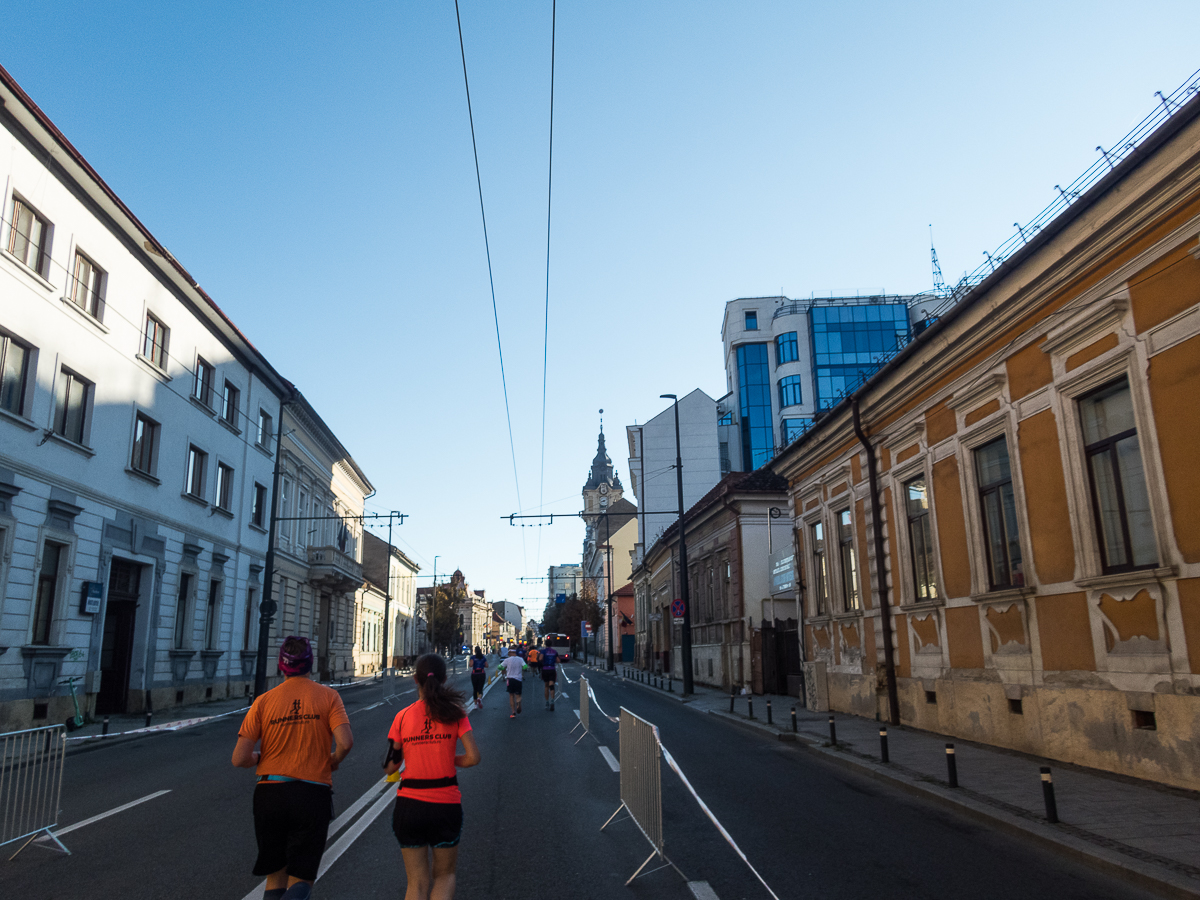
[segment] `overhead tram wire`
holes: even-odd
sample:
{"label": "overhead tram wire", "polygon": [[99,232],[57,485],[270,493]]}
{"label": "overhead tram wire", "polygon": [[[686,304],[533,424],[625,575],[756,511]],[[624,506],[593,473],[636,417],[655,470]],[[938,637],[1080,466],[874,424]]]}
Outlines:
{"label": "overhead tram wire", "polygon": [[465,88],[481,212],[481,216],[496,334],[510,448],[518,506],[522,506],[509,401],[504,364],[497,305],[495,296],[494,279],[487,228],[478,153],[469,88],[465,51],[458,0],[455,0],[456,18],[461,54]]}
{"label": "overhead tram wire", "polygon": [[[553,159],[553,130],[556,30],[556,0],[552,0],[552,25],[550,91],[548,172],[547,204],[545,304],[544,327],[543,384],[539,486],[539,510],[543,502],[545,459],[546,413],[547,401],[549,294],[551,235],[552,187]],[[540,569],[541,531],[538,531],[538,542],[534,565]]]}

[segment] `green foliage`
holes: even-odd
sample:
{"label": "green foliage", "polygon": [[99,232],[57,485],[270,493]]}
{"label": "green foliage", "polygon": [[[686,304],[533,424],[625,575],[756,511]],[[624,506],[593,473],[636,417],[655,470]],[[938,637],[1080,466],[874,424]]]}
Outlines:
{"label": "green foliage", "polygon": [[552,601],[547,604],[543,617],[542,633],[557,633],[566,634],[574,644],[580,641],[580,623],[586,621],[592,624],[594,631],[599,629],[604,615],[594,596],[594,590],[588,591],[585,583],[583,595],[569,594],[565,603],[559,604]]}
{"label": "green foliage", "polygon": [[457,603],[465,598],[465,593],[461,588],[456,589],[447,583],[436,587],[433,603],[433,611],[431,616],[433,645],[437,648],[447,648],[455,646],[457,642],[458,622]]}

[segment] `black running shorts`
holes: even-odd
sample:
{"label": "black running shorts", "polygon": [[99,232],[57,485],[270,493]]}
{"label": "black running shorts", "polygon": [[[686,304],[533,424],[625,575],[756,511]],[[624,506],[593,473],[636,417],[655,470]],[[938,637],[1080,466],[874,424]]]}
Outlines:
{"label": "black running shorts", "polygon": [[521,694],[523,683],[521,679],[507,678],[507,692],[511,694]]}
{"label": "black running shorts", "polygon": [[253,810],[258,856],[252,872],[257,876],[266,876],[286,867],[288,876],[307,881],[316,880],[333,811],[332,790],[329,786],[297,781],[275,783],[259,783],[254,791]]}
{"label": "black running shorts", "polygon": [[455,803],[430,803],[406,797],[397,797],[393,817],[393,830],[401,847],[406,849],[430,846],[437,848],[456,847],[460,841],[463,819],[462,805]]}
{"label": "black running shorts", "polygon": [[542,672],[542,680],[547,683],[556,683],[557,673],[555,669],[544,669]]}

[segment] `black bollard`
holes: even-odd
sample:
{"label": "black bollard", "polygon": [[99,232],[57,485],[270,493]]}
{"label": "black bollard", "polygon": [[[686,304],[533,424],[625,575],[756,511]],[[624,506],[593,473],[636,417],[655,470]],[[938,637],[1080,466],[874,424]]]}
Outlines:
{"label": "black bollard", "polygon": [[890,762],[887,730],[886,726],[881,726],[879,731],[880,743],[880,762],[886,764]]}
{"label": "black bollard", "polygon": [[753,696],[751,693],[748,697],[748,716],[751,720],[755,718],[753,710]]}
{"label": "black bollard", "polygon": [[796,707],[797,706],[793,705],[791,711],[791,716],[792,732],[795,733],[797,732],[797,720]]}
{"label": "black bollard", "polygon": [[1041,767],[1040,770],[1044,801],[1047,821],[1052,824],[1059,823],[1054,789],[1050,767]]}
{"label": "black bollard", "polygon": [[766,700],[767,716],[767,725],[773,725],[772,710],[772,704],[769,698]]}
{"label": "black bollard", "polygon": [[730,713],[734,713],[734,707],[736,695],[736,689],[731,686],[730,705]]}
{"label": "black bollard", "polygon": [[145,723],[146,727],[150,727],[152,722],[152,717],[153,713],[152,710],[147,710],[146,714]]}
{"label": "black bollard", "polygon": [[958,782],[956,761],[954,743],[946,743],[945,748],[947,762],[948,782],[949,787],[954,788],[958,788]]}
{"label": "black bollard", "polygon": [[668,679],[668,692],[673,693],[673,674],[669,674]]}
{"label": "black bollard", "polygon": [[836,727],[834,715],[830,713],[828,720],[830,739],[830,745],[836,748],[837,744]]}
{"label": "black bollard", "polygon": [[107,735],[109,730],[109,717],[104,715],[103,719],[102,730],[102,735]]}

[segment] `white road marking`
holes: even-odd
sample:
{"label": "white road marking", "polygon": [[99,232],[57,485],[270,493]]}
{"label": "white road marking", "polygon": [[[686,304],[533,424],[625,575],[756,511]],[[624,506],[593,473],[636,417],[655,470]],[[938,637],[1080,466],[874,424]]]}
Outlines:
{"label": "white road marking", "polygon": [[620,764],[611,751],[606,746],[600,745],[599,748],[600,752],[612,770],[613,772],[620,773]]}
{"label": "white road marking", "polygon": [[708,883],[704,881],[688,882],[687,885],[693,896],[698,900],[719,900],[718,896]]}
{"label": "white road marking", "polygon": [[[387,790],[376,802],[336,843],[325,852],[318,875],[318,880],[358,838],[393,801],[393,793]],[[245,900],[255,900],[254,896],[249,896]]]}
{"label": "white road marking", "polygon": [[[170,789],[161,790],[71,825],[53,832],[57,838],[78,829],[163,795],[170,793]],[[50,840],[48,836],[44,835],[36,839],[40,841]]]}
{"label": "white road marking", "polygon": [[363,708],[352,711],[347,715],[353,715],[358,713],[372,710],[382,705],[383,705],[384,701],[379,701],[379,702]]}
{"label": "white road marking", "polygon": [[386,787],[386,776],[370,788],[333,821],[329,827],[328,836],[331,837],[337,833],[369,803],[378,797],[379,791]]}

